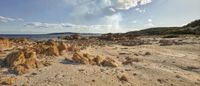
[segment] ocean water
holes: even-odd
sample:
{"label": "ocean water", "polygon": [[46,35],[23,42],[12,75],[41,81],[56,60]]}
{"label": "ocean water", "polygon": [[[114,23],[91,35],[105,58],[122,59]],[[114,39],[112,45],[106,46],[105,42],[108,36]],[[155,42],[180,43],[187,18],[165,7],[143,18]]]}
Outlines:
{"label": "ocean water", "polygon": [[[25,38],[33,40],[45,40],[54,39],[58,39],[58,37],[60,37],[69,36],[73,34],[0,34],[0,37],[7,38]],[[82,36],[100,36],[100,34],[79,34]]]}

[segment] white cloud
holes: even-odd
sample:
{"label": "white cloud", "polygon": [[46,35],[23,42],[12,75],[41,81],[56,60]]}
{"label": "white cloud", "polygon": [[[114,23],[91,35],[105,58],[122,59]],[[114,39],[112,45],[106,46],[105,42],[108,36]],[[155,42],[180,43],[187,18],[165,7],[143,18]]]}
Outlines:
{"label": "white cloud", "polygon": [[140,13],[145,13],[147,11],[144,9],[136,8],[135,10]]}
{"label": "white cloud", "polygon": [[148,19],[148,22],[152,22],[152,19]]}
{"label": "white cloud", "polygon": [[[106,19],[110,20],[106,22],[109,24],[104,25],[106,24],[102,25],[80,25],[68,23],[50,23],[34,22],[30,22],[25,24],[24,26],[26,27],[37,29],[43,30],[41,29],[46,29],[50,31],[53,29],[55,29],[59,31],[60,30],[71,30],[68,32],[75,31],[79,32],[80,31],[85,32],[89,33],[87,32],[100,33],[106,33],[113,32],[111,33],[124,32],[126,31],[122,31],[124,30],[119,27],[121,26],[118,26],[118,23],[121,21],[120,18],[122,16],[115,15],[113,16],[108,16]],[[116,21],[117,20],[119,21]]]}
{"label": "white cloud", "polygon": [[0,16],[0,23],[3,22],[4,23],[17,21],[25,21],[21,18],[12,18],[8,17]]}
{"label": "white cloud", "polygon": [[152,2],[152,0],[139,0],[141,1],[140,4],[140,5],[144,5]]}
{"label": "white cloud", "polygon": [[[93,18],[94,19],[96,20],[94,22],[100,23],[102,25],[111,25],[112,27],[117,29],[112,29],[109,31],[118,32],[114,30],[119,30],[118,33],[121,29],[121,23],[120,23],[123,19],[122,15],[121,17],[122,12],[129,10],[132,8],[138,7],[141,6],[148,4],[152,2],[152,0],[65,0],[67,4],[68,5],[72,6],[72,10],[71,15],[73,20],[77,22],[83,22],[87,21],[91,22]],[[146,12],[146,10],[138,9],[138,12],[142,13]]]}

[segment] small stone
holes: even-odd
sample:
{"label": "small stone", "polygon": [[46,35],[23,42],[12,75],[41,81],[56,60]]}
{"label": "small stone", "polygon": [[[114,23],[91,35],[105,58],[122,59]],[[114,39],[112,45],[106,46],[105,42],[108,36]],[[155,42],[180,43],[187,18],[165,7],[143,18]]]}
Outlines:
{"label": "small stone", "polygon": [[128,80],[127,76],[123,75],[122,76],[117,78],[121,81],[129,82],[128,81]]}
{"label": "small stone", "polygon": [[92,80],[92,82],[95,82],[95,80]]}

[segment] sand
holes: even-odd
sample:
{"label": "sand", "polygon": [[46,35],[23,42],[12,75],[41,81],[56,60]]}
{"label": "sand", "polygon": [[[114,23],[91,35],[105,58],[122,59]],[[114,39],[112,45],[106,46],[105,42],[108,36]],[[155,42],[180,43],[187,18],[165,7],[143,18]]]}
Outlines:
{"label": "sand", "polygon": [[[128,58],[138,59],[138,60],[129,64],[120,66],[115,68],[109,67],[105,67],[94,65],[77,64],[64,60],[67,58],[71,59],[73,52],[68,52],[61,56],[54,58],[52,65],[33,70],[26,74],[16,76],[17,80],[16,85],[21,86],[23,85],[28,86],[200,86],[200,44],[186,44],[182,45],[160,46],[157,44],[146,45],[132,46],[124,46],[117,44],[110,44],[112,45],[99,46],[95,46],[97,45],[87,47],[79,52],[84,53],[88,53],[95,56],[98,55],[104,57],[108,57],[116,59],[122,63],[126,61],[125,57],[126,58],[130,57]],[[125,76],[125,80],[120,78]],[[10,76],[14,74],[9,74],[6,76]]]}

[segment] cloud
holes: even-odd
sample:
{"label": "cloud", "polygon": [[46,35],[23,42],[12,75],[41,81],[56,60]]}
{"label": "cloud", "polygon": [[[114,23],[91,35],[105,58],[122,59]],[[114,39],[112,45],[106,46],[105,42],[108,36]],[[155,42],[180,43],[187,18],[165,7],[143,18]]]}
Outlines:
{"label": "cloud", "polygon": [[[80,31],[87,32],[102,33],[106,33],[110,32],[117,33],[114,31],[123,31],[118,27],[120,26],[114,25],[112,24],[108,25],[110,24],[104,25],[80,25],[68,23],[50,23],[34,22],[30,22],[28,23],[27,23],[23,26],[28,27],[29,27],[42,30],[42,29],[46,29],[50,30],[54,29],[58,30],[60,29],[64,30],[65,29],[70,29],[70,31],[78,31],[76,32]],[[119,17],[117,16],[113,16],[111,17],[106,17],[110,20],[113,20],[111,19],[116,20],[114,19]],[[109,22],[113,22],[115,24],[115,23],[117,24],[118,22],[109,21]]]}
{"label": "cloud", "polygon": [[145,13],[147,11],[144,9],[136,8],[135,10],[140,13]]}
{"label": "cloud", "polygon": [[21,18],[12,18],[8,17],[0,16],[0,23],[3,22],[4,23],[17,21],[25,21]]}
{"label": "cloud", "polygon": [[[122,13],[136,7],[142,6],[148,4],[152,2],[152,0],[65,0],[68,6],[69,4],[72,8],[71,15],[73,20],[77,22],[96,22],[102,25],[111,25],[113,26],[108,28],[112,28],[111,33],[112,31],[117,32],[114,30],[119,30],[118,32],[121,31],[121,21],[123,21],[123,18]],[[140,9],[137,11],[141,12],[145,12],[147,10],[142,10]]]}
{"label": "cloud", "polygon": [[[121,23],[123,20],[123,12],[127,11],[133,8],[145,5],[149,3],[151,3],[152,0],[65,0],[67,7],[68,5],[71,9],[70,11],[71,23],[61,23],[57,24],[53,23],[32,22],[26,24],[25,26],[39,28],[47,29],[48,28],[67,29],[69,28],[73,30],[78,30],[82,31],[83,30],[86,32],[99,32],[103,33],[114,32],[112,33],[119,32],[125,32],[125,31],[122,26]],[[146,10],[141,10],[141,9],[139,10],[143,12]],[[84,21],[84,25],[83,23]]]}

